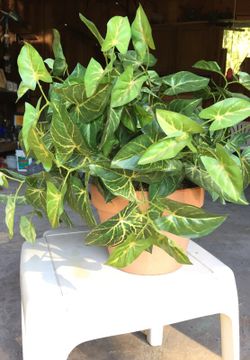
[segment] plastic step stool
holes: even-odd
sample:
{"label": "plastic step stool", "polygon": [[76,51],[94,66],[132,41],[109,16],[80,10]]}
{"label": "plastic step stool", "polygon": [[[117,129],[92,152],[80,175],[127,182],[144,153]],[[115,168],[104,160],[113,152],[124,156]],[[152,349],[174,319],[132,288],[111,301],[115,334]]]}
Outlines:
{"label": "plastic step stool", "polygon": [[193,264],[192,266],[186,265],[175,272],[164,275],[143,276],[130,274],[103,264],[107,258],[106,248],[86,246],[83,240],[88,230],[57,230],[48,232],[34,245],[24,242],[21,257],[21,296],[22,320],[23,360],[66,360],[70,352],[79,344],[90,340],[148,329],[148,342],[154,346],[162,345],[163,326],[213,314],[221,314],[221,326],[222,356],[223,360],[239,360],[239,321],[237,292],[234,275],[231,269],[195,243],[191,241],[188,250],[188,254]]}

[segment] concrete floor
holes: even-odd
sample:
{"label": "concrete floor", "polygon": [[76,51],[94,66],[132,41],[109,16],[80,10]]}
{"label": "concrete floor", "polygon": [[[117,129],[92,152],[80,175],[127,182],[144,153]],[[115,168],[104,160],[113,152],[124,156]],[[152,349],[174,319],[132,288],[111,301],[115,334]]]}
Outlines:
{"label": "concrete floor", "polygon": [[[72,351],[68,360],[207,360],[220,360],[220,344],[219,321],[218,316],[211,316],[205,318],[184,322],[174,326],[165,326],[164,346],[155,348],[149,346],[145,340],[145,336],[141,333],[136,333],[97,340],[82,344]],[[226,207],[213,203],[207,198],[206,208],[215,212],[229,214],[229,219],[215,233],[198,241],[201,245],[233,269],[236,277],[239,295],[241,338],[241,360],[250,360],[250,354],[250,234],[250,225],[249,221],[250,207],[230,205]],[[8,241],[6,230],[3,224],[4,218],[4,207],[0,204],[0,360],[21,360],[21,333],[20,310],[19,275],[19,261],[22,239],[17,234],[12,241]],[[37,226],[40,235],[49,228],[49,224],[44,220],[38,219]],[[24,214],[24,209],[19,207],[17,211],[19,215]],[[81,222],[75,217],[76,226]]]}

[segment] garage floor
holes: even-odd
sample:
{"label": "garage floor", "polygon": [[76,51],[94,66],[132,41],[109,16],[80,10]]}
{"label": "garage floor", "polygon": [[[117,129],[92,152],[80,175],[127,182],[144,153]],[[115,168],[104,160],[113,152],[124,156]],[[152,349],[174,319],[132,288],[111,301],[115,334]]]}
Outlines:
{"label": "garage floor", "polygon": [[[145,340],[145,336],[141,333],[136,333],[98,340],[83,344],[74,349],[70,355],[68,360],[207,360],[220,360],[220,344],[219,321],[218,315],[184,322],[174,326],[165,326],[164,346],[155,348],[150,347]],[[225,207],[219,204],[214,204],[207,198],[206,208],[215,212],[229,214],[229,219],[216,232],[199,241],[201,245],[233,269],[236,277],[239,295],[241,338],[241,360],[250,360],[250,219],[250,207],[229,205]],[[4,219],[4,206],[0,204],[0,360],[21,360],[21,333],[20,310],[19,275],[19,261],[22,239],[17,234],[12,241],[8,240],[6,229],[3,223]],[[49,228],[49,224],[44,220],[39,219],[37,226],[40,235]],[[18,214],[23,214],[25,209],[18,207]],[[80,220],[75,216],[75,224],[80,225]]]}

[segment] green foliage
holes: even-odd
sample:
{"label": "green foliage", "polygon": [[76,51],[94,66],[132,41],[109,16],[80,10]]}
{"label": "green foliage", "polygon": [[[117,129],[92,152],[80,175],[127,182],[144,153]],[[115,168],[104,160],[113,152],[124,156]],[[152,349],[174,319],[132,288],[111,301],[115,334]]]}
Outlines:
{"label": "green foliage", "polygon": [[[22,215],[20,223],[20,232],[27,241],[35,242],[36,234],[31,219],[35,214],[47,217],[52,227],[57,227],[63,222],[71,227],[72,223],[65,210],[68,205],[83,218],[93,228],[86,239],[89,244],[115,247],[107,263],[113,266],[122,267],[134,261],[144,250],[150,251],[154,245],[160,247],[180,263],[190,263],[185,253],[174,243],[173,239],[162,234],[163,230],[176,235],[196,238],[209,234],[225,220],[225,216],[211,214],[197,208],[166,199],[174,191],[184,187],[187,180],[209,192],[214,200],[246,204],[243,190],[250,184],[250,147],[241,150],[250,136],[249,132],[232,134],[232,127],[238,125],[250,115],[250,97],[231,91],[231,85],[216,62],[200,60],[193,67],[208,73],[209,78],[187,71],[161,76],[152,68],[157,60],[150,52],[155,46],[150,25],[141,4],[131,25],[127,17],[115,16],[108,23],[105,38],[101,35],[95,24],[80,14],[80,19],[98,42],[105,59],[102,63],[91,57],[86,69],[79,63],[70,74],[65,58],[58,31],[54,30],[53,52],[54,58],[43,60],[36,50],[29,44],[24,45],[18,58],[19,73],[22,79],[18,92],[18,99],[29,90],[35,90],[37,86],[41,92],[41,97],[35,107],[29,103],[25,104],[24,123],[20,139],[26,152],[42,165],[44,170],[37,174],[24,177],[8,171],[0,172],[0,186],[7,187],[9,178],[20,182],[16,195],[7,197],[6,212],[5,216],[10,238],[14,235],[14,218],[16,205],[28,203],[35,209],[31,216]],[[88,188],[90,182],[97,184],[107,200],[120,196],[128,200],[128,204],[122,211],[103,223],[97,224],[92,210]],[[246,89],[250,88],[250,76],[242,72],[234,76],[233,82]],[[137,200],[137,190],[144,191],[144,200]],[[23,195],[18,194],[24,184],[26,188]],[[220,84],[215,84],[214,75],[219,77]],[[1,196],[0,201],[6,203],[6,196]]]}

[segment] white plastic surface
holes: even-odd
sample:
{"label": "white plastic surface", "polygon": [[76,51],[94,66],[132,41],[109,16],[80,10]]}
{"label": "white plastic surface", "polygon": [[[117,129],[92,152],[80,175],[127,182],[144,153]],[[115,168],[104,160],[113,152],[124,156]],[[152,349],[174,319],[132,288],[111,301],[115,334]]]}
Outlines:
{"label": "white plastic surface", "polygon": [[148,340],[152,345],[161,345],[164,325],[214,314],[221,314],[222,344],[223,360],[239,360],[239,327],[237,291],[233,271],[191,240],[188,252],[193,265],[185,266],[173,273],[164,275],[146,276],[129,274],[105,265],[107,254],[105,248],[84,246],[84,237],[87,231],[78,230],[57,230],[47,232],[34,246],[24,242],[21,259],[21,281],[23,344],[23,360],[66,360],[69,353],[80,343],[95,339],[149,329]]}

